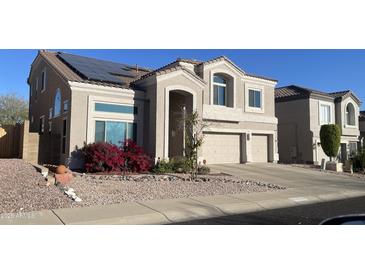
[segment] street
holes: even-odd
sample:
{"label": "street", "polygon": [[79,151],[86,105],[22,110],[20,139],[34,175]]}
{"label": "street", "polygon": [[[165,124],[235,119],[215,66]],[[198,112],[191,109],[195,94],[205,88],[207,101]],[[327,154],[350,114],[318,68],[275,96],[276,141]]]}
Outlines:
{"label": "street", "polygon": [[365,213],[365,196],[357,198],[352,198],[341,200],[307,205],[285,208],[263,211],[244,214],[234,215],[223,217],[179,223],[181,225],[258,225],[295,225],[299,224],[308,225],[316,225],[328,218],[340,215]]}

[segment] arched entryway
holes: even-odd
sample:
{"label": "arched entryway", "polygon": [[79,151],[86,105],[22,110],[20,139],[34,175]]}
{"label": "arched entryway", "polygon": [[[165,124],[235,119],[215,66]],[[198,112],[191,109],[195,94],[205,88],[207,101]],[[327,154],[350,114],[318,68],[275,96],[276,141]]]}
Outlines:
{"label": "arched entryway", "polygon": [[171,158],[184,156],[185,142],[185,134],[184,129],[185,121],[186,117],[192,113],[194,109],[194,95],[191,93],[184,90],[170,90],[168,96],[169,96],[168,127],[168,158],[171,159]]}

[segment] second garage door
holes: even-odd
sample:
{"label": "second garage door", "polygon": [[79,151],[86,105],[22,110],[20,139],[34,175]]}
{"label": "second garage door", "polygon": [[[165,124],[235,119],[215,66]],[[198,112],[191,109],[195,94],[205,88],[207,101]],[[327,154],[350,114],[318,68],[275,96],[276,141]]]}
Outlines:
{"label": "second garage door", "polygon": [[240,163],[240,134],[220,134],[206,133],[204,136],[204,141],[202,147],[202,155],[206,160],[208,164],[231,163]]}
{"label": "second garage door", "polygon": [[268,136],[266,135],[252,135],[252,162],[268,162]]}

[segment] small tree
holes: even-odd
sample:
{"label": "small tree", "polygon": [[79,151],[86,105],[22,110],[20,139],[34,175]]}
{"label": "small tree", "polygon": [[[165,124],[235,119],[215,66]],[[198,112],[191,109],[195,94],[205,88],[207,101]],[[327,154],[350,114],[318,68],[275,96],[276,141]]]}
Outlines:
{"label": "small tree", "polygon": [[14,125],[18,123],[23,123],[28,117],[28,102],[15,94],[6,94],[0,96],[0,126],[3,125]]}
{"label": "small tree", "polygon": [[322,125],[320,132],[320,135],[321,145],[324,152],[330,159],[332,162],[332,158],[337,156],[338,154],[339,149],[340,145],[341,133],[340,127],[337,125],[332,124],[330,125]]}
{"label": "small tree", "polygon": [[204,137],[203,130],[209,125],[202,120],[199,116],[197,111],[193,111],[192,113],[185,116],[184,119],[185,143],[185,156],[190,169],[191,180],[195,180],[197,178],[198,170],[198,159],[197,155],[198,149],[202,146]]}

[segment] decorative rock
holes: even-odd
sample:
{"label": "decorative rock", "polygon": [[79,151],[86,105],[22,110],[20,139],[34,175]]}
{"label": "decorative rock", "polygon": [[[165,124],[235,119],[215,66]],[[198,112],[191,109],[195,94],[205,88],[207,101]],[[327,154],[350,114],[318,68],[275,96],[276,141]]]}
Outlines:
{"label": "decorative rock", "polygon": [[73,177],[72,173],[70,172],[66,172],[68,173],[60,174],[55,174],[55,177],[56,183],[62,184],[60,185],[65,186],[68,184],[69,184]]}
{"label": "decorative rock", "polygon": [[67,170],[66,166],[62,165],[59,165],[56,169],[55,173],[58,174],[62,174],[66,173],[68,169]]}

